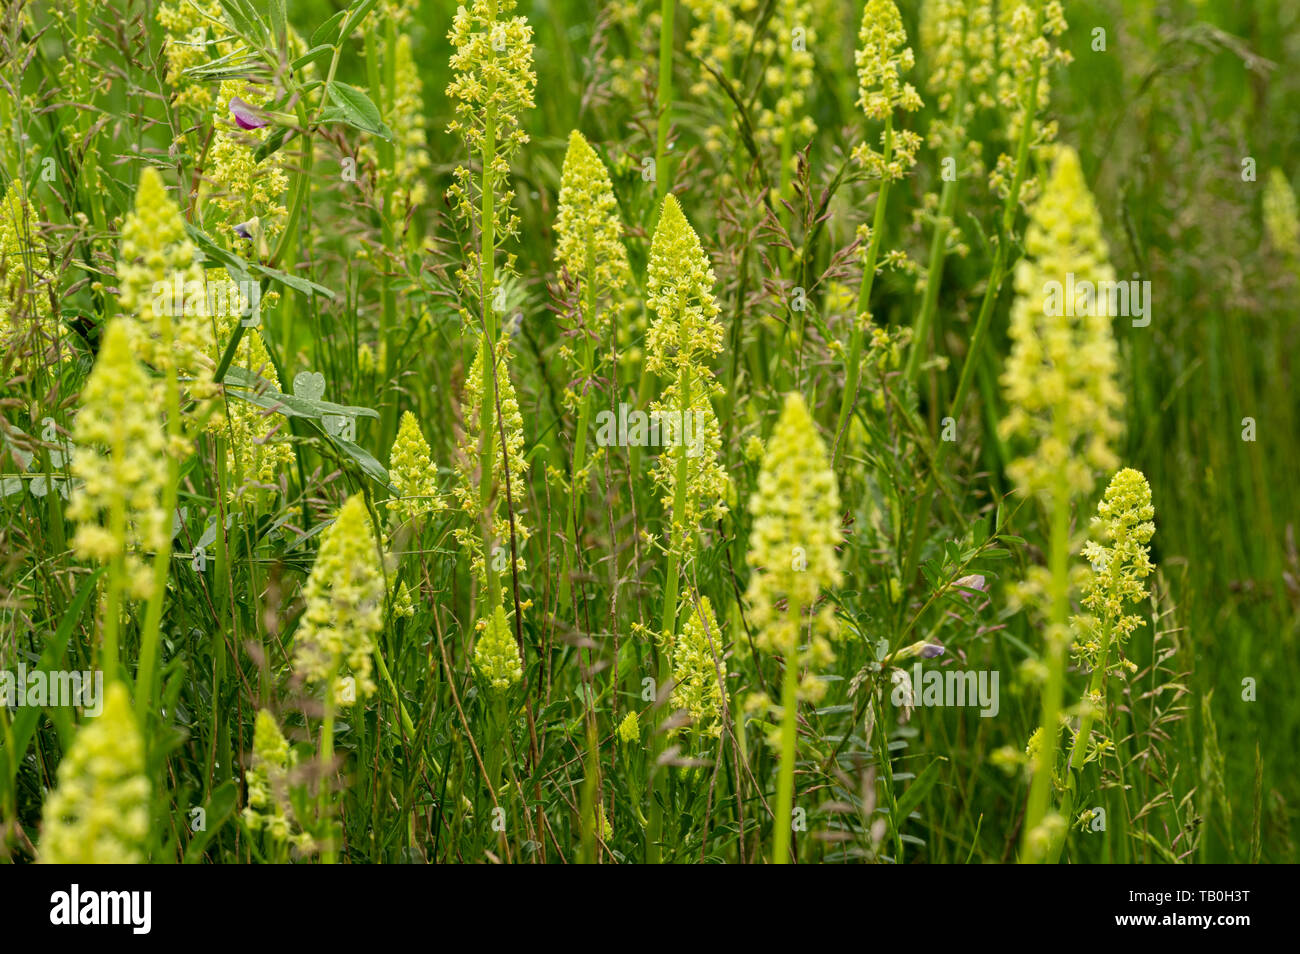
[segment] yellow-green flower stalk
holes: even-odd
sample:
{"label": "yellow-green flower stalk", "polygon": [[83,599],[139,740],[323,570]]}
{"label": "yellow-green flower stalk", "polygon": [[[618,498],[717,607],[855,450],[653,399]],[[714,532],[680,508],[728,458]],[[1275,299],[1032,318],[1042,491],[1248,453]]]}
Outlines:
{"label": "yellow-green flower stalk", "polygon": [[[1133,633],[1146,622],[1140,616],[1127,612],[1126,605],[1141,602],[1147,595],[1146,579],[1154,569],[1147,547],[1154,533],[1151,489],[1143,473],[1127,467],[1116,473],[1107,487],[1092,523],[1093,539],[1084,547],[1083,555],[1091,564],[1093,572],[1084,586],[1082,604],[1090,613],[1075,619],[1075,655],[1091,674],[1089,685],[1080,706],[1079,725],[1070,752],[1060,815],[1067,823],[1072,817],[1079,784],[1079,775],[1086,763],[1093,759],[1106,742],[1093,740],[1093,725],[1106,704],[1106,682],[1111,673],[1119,669],[1123,651]],[[1051,844],[1049,861],[1058,858],[1065,839],[1058,836]],[[1124,663],[1132,672],[1136,667],[1125,658]]]}
{"label": "yellow-green flower stalk", "polygon": [[297,766],[296,754],[285,739],[272,713],[262,708],[256,717],[254,729],[254,744],[251,764],[245,774],[247,804],[241,815],[250,831],[265,831],[272,849],[272,860],[283,860],[286,849],[291,846],[304,853],[315,851],[315,843],[310,834],[302,829],[297,819],[289,796],[290,774]]}
{"label": "yellow-green flower stalk", "polygon": [[518,684],[523,676],[522,662],[515,636],[503,607],[498,605],[488,619],[481,622],[473,656],[473,666],[478,677],[492,691],[503,692]]}
{"label": "yellow-green flower stalk", "polygon": [[42,255],[36,238],[37,216],[28,198],[23,180],[14,178],[0,200],[0,346],[7,350],[17,347],[30,328],[43,324],[50,314],[50,299],[46,289],[51,279],[48,270],[42,267]]}
{"label": "yellow-green flower stalk", "polygon": [[837,458],[857,396],[864,335],[871,322],[870,299],[876,275],[891,183],[902,180],[915,163],[921,139],[911,130],[894,130],[895,112],[916,112],[923,104],[914,87],[902,78],[915,62],[897,5],[891,0],[868,0],[864,8],[856,60],[859,82],[859,104],[869,121],[883,122],[880,151],[865,140],[854,149],[854,157],[879,184],[872,226],[859,228],[863,269],[855,318],[851,329],[845,383],[837,425],[835,446]]}
{"label": "yellow-green flower stalk", "polygon": [[[814,673],[834,659],[830,641],[837,633],[837,622],[831,605],[817,606],[822,590],[840,585],[841,575],[836,547],[841,540],[841,516],[837,483],[824,444],[801,395],[790,392],[764,454],[756,490],[748,505],[753,521],[747,559],[752,572],[746,594],[759,648],[783,658],[784,672],[781,706],[780,759],[774,827],[773,863],[784,864],[789,858],[798,700],[817,701],[826,688]],[[770,701],[761,694],[746,703],[750,710],[771,709]]]}
{"label": "yellow-green flower stalk", "polygon": [[[676,444],[660,455],[653,475],[667,513],[666,541],[667,562],[660,636],[670,642],[678,619],[678,600],[681,568],[692,563],[697,547],[697,535],[705,520],[720,519],[727,509],[728,476],[719,459],[720,432],[710,399],[718,388],[709,362],[722,350],[722,332],[713,291],[715,276],[696,233],[687,221],[674,194],[665,197],[649,254],[647,306],[655,316],[647,335],[646,371],[670,382],[651,411],[676,432]],[[658,798],[652,795],[647,858],[654,864],[660,859],[661,810]],[[665,684],[672,674],[668,653],[659,652],[658,683]],[[652,748],[656,757],[664,738],[657,730],[652,735]],[[663,773],[657,773],[650,781],[662,785]]]}
{"label": "yellow-green flower stalk", "polygon": [[1006,471],[1022,494],[1043,496],[1050,519],[1049,566],[1033,569],[1023,591],[1046,598],[1048,617],[1041,725],[1046,728],[1031,784],[1022,851],[1023,860],[1040,861],[1061,820],[1046,817],[1059,734],[1047,729],[1058,724],[1063,687],[1070,591],[1068,562],[1071,544],[1069,530],[1071,499],[1091,493],[1097,474],[1118,466],[1112,445],[1121,432],[1122,396],[1116,384],[1117,351],[1104,295],[1067,303],[1061,297],[1082,282],[1113,282],[1097,206],[1084,181],[1076,152],[1061,146],[1043,194],[1033,208],[1025,238],[1026,256],[1017,266],[1010,326],[1011,350],[1001,379],[1009,412],[999,425],[999,433],[1017,455]]}
{"label": "yellow-green flower stalk", "polygon": [[[534,106],[534,86],[532,29],[523,16],[506,17],[515,7],[515,0],[473,0],[469,7],[459,6],[448,36],[456,49],[451,58],[453,77],[446,90],[456,112],[446,131],[460,135],[480,168],[477,182],[468,164],[457,167],[448,195],[454,211],[480,240],[479,252],[469,252],[466,267],[457,273],[466,301],[477,299],[477,316],[467,306],[460,309],[465,328],[478,327],[477,357],[466,385],[466,445],[477,449],[479,476],[478,509],[472,509],[472,464],[465,461],[460,499],[470,517],[482,522],[482,546],[470,556],[487,583],[486,606],[500,605],[501,597],[493,549],[501,544],[517,554],[524,540],[518,520],[511,535],[511,514],[523,495],[522,425],[508,372],[508,338],[499,337],[498,311],[504,311],[502,277],[513,271],[513,255],[507,257],[498,273],[496,254],[504,239],[517,236],[518,220],[513,210],[514,193],[509,181],[510,159],[529,138],[522,128],[522,114]],[[499,517],[501,495],[510,497],[504,520]],[[511,463],[508,470],[502,465],[502,444]]]}
{"label": "yellow-green flower stalk", "polygon": [[215,365],[206,355],[210,338],[207,275],[196,259],[196,249],[185,233],[185,221],[177,204],[168,196],[162,177],[154,167],[144,167],[139,178],[134,205],[123,221],[117,268],[118,302],[122,313],[131,317],[132,347],[140,360],[162,372],[207,377]]}
{"label": "yellow-green flower stalk", "polygon": [[397,524],[418,519],[442,510],[444,505],[436,485],[436,469],[432,462],[430,448],[420,428],[419,421],[412,412],[407,411],[402,416],[397,437],[391,449],[389,468],[390,480],[397,494],[386,502],[390,521]]}
{"label": "yellow-green flower stalk", "polygon": [[[424,173],[433,164],[428,149],[424,115],[423,86],[418,67],[413,58],[410,36],[402,33],[395,41],[393,74],[395,90],[391,122],[397,140],[388,213],[396,222],[403,222],[412,210],[421,207],[428,199]],[[380,170],[377,185],[382,193],[390,190],[384,179],[388,171]]]}
{"label": "yellow-green flower stalk", "polygon": [[632,745],[640,742],[641,731],[636,710],[630,710],[620,722],[617,728],[616,735],[620,742],[626,745]]}
{"label": "yellow-green flower stalk", "polygon": [[709,599],[691,592],[684,601],[680,631],[666,649],[671,659],[673,686],[670,701],[670,709],[685,711],[691,720],[692,736],[704,739],[717,739],[722,731],[727,699],[723,689],[727,672],[721,633]]}
{"label": "yellow-green flower stalk", "polygon": [[110,680],[117,674],[118,630],[121,616],[119,601],[123,593],[139,599],[152,599],[157,593],[159,578],[147,562],[146,554],[170,554],[170,515],[164,503],[169,476],[169,459],[153,381],[134,358],[125,319],[113,319],[104,331],[98,358],[82,390],[79,410],[72,427],[73,446],[71,467],[74,485],[67,513],[77,525],[71,545],[78,556],[107,566],[101,664]]}
{"label": "yellow-green flower stalk", "polygon": [[1041,119],[1041,106],[1050,102],[1050,71],[1053,66],[1069,64],[1071,53],[1052,45],[1068,29],[1060,0],[1008,0],[999,4],[998,72],[996,82],[997,98],[1007,115],[1007,142],[1020,145],[1016,157],[1003,152],[990,176],[990,186],[1003,198],[1018,196],[1020,202],[1031,203],[1037,196],[1037,181],[1029,176],[1028,161],[1030,151],[1046,149],[1056,138],[1057,124]]}
{"label": "yellow-green flower stalk", "polygon": [[294,637],[295,647],[294,668],[308,684],[323,687],[327,699],[340,707],[367,700],[376,689],[372,676],[376,637],[383,630],[386,590],[384,573],[365,502],[359,493],[348,498],[336,515],[335,521],[322,532],[321,547],[303,590],[305,609]]}
{"label": "yellow-green flower stalk", "polygon": [[1118,463],[1111,446],[1123,430],[1118,416],[1123,400],[1116,381],[1118,358],[1106,296],[1077,297],[1075,304],[1064,302],[1065,292],[1084,282],[1103,283],[1115,281],[1096,203],[1086,184],[1076,151],[1061,146],[1044,193],[1031,212],[1025,238],[1025,255],[1014,272],[1016,296],[1010,319],[1011,350],[1001,379],[1009,412],[998,427],[1001,437],[1023,453],[1008,466],[1008,473],[1024,494],[1051,493],[1064,483],[1066,494],[1086,495],[1093,489],[1097,473],[1113,470]]}
{"label": "yellow-green flower stalk", "polygon": [[1300,217],[1297,213],[1297,199],[1289,181],[1281,169],[1273,168],[1270,172],[1263,199],[1263,211],[1265,228],[1271,244],[1277,253],[1293,263],[1300,262]]}
{"label": "yellow-green flower stalk", "polygon": [[101,714],[82,724],[58,768],[57,785],[44,802],[39,861],[44,864],[143,864],[149,827],[150,784],[145,773],[145,750],[140,731],[131,710],[127,690],[120,682],[107,685]]}
{"label": "yellow-green flower stalk", "polygon": [[[563,346],[562,353],[574,371],[574,384],[581,394],[568,387],[565,393],[566,404],[577,413],[571,473],[572,497],[566,509],[565,524],[576,552],[583,494],[587,484],[587,441],[594,398],[596,372],[608,359],[613,313],[627,302],[631,284],[631,270],[622,238],[623,228],[608,171],[593,148],[578,130],[572,131],[563,164],[556,226],[556,259],[574,289],[574,312],[568,323],[575,339]],[[572,603],[567,569],[561,580],[561,603]]]}
{"label": "yellow-green flower stalk", "polygon": [[[530,533],[522,517],[528,463],[524,455],[523,420],[509,372],[507,337],[498,342],[495,362],[489,360],[484,338],[466,381],[462,413],[465,429],[458,466],[459,479],[454,492],[460,507],[475,527],[481,525],[481,539],[472,530],[456,530],[456,540],[470,555],[471,569],[485,585],[485,606],[502,604],[500,572],[509,572],[512,548],[515,555],[514,571],[522,572],[525,567],[522,552]],[[497,407],[489,396],[498,395],[505,436],[505,455],[500,449]],[[508,476],[508,506],[502,506],[506,496]]]}

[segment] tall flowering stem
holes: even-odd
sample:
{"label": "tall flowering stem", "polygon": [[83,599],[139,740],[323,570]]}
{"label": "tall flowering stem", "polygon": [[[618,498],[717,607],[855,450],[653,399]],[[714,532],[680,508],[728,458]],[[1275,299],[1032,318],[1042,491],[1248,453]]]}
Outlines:
{"label": "tall flowering stem", "polygon": [[[838,633],[837,621],[829,604],[817,607],[823,589],[838,586],[842,578],[835,547],[841,541],[838,486],[824,444],[800,394],[788,394],[759,471],[757,489],[748,506],[754,520],[747,560],[753,571],[746,594],[760,649],[782,657],[783,671],[779,734],[775,738],[780,756],[774,826],[772,863],[783,864],[789,862],[795,763],[797,755],[797,714],[799,700],[815,702],[825,693],[825,685],[813,672],[835,659],[829,640]],[[746,707],[755,712],[771,711],[773,705],[760,693],[747,700]]]}
{"label": "tall flowering stem", "polygon": [[[1146,580],[1154,568],[1149,556],[1148,545],[1154,532],[1151,489],[1143,473],[1127,467],[1116,474],[1107,487],[1093,522],[1094,538],[1083,550],[1094,571],[1084,588],[1083,605],[1091,614],[1075,618],[1075,655],[1092,670],[1088,688],[1081,704],[1082,712],[1066,766],[1060,814],[1067,826],[1071,824],[1082,768],[1109,742],[1093,742],[1091,728],[1106,702],[1106,679],[1116,667],[1111,664],[1111,646],[1121,652],[1134,631],[1145,624],[1141,617],[1125,612],[1125,604],[1140,602],[1147,594]],[[1066,841],[1064,831],[1052,841],[1048,860],[1057,861]]]}
{"label": "tall flowering stem", "polygon": [[868,0],[864,9],[856,58],[859,81],[859,104],[868,119],[884,122],[880,152],[863,142],[854,151],[854,157],[879,184],[872,227],[859,233],[866,242],[862,276],[851,333],[845,383],[836,430],[836,459],[843,444],[859,386],[864,336],[870,321],[870,300],[877,268],[891,182],[901,181],[915,163],[920,141],[913,132],[893,129],[895,111],[915,112],[923,104],[916,90],[901,78],[915,63],[897,5],[891,0]]}
{"label": "tall flowering stem", "polygon": [[[709,362],[722,350],[722,332],[713,291],[715,277],[697,234],[687,221],[675,196],[670,193],[664,200],[652,242],[648,275],[648,307],[656,316],[647,336],[647,371],[670,381],[654,410],[677,430],[671,451],[660,456],[654,478],[666,502],[670,501],[666,534],[667,559],[660,636],[669,639],[676,628],[681,570],[694,559],[698,531],[704,520],[720,518],[726,509],[727,476],[719,461],[720,433],[710,400],[717,387]],[[660,861],[661,807],[652,794],[647,860]],[[660,652],[657,685],[666,686],[672,675],[670,658]],[[652,753],[657,756],[663,744],[663,732],[652,732]],[[662,786],[662,771],[652,777]]]}
{"label": "tall flowering stem", "polygon": [[1049,555],[1046,576],[1036,567],[1024,589],[1033,596],[1044,597],[1048,608],[1045,670],[1042,674],[1042,721],[1024,826],[1022,860],[1041,861],[1062,819],[1047,816],[1059,737],[1070,602],[1070,515],[1072,498],[1091,493],[1096,473],[1110,471],[1118,464],[1110,446],[1123,430],[1117,416],[1123,401],[1115,381],[1119,358],[1104,297],[1092,300],[1091,307],[1068,306],[1059,298],[1070,277],[1093,283],[1113,281],[1099,214],[1072,148],[1061,147],[1043,195],[1033,208],[1025,238],[1026,259],[1017,267],[1009,336],[1013,345],[1001,378],[1009,414],[1000,422],[999,433],[1010,445],[1023,444],[1025,452],[1006,468],[1021,494],[1043,498],[1049,518]]}
{"label": "tall flowering stem", "polygon": [[657,102],[657,129],[655,163],[656,197],[661,203],[668,192],[670,178],[667,172],[667,146],[671,123],[671,111],[673,95],[672,73],[673,57],[674,24],[676,0],[661,0],[661,18],[659,44],[659,56]]}

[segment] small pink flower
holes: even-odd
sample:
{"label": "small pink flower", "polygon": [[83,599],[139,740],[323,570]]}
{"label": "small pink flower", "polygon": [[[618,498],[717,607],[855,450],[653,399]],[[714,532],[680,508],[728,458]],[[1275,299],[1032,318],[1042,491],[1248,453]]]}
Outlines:
{"label": "small pink flower", "polygon": [[230,111],[236,123],[241,129],[248,130],[262,128],[270,124],[269,120],[264,117],[255,107],[238,97],[233,97],[230,102]]}

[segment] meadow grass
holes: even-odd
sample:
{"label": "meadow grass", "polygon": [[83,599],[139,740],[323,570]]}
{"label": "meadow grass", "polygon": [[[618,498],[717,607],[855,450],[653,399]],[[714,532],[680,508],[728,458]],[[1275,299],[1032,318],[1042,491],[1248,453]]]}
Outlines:
{"label": "meadow grass", "polygon": [[[0,860],[219,863],[587,862],[1174,863],[1296,861],[1300,573],[1293,488],[1300,485],[1293,365],[1300,333],[1300,243],[1292,146],[1300,136],[1300,12],[1289,1],[979,0],[660,2],[313,0],[13,2],[0,19]],[[1067,273],[1082,280],[1149,282],[1148,314],[1053,314],[1041,296]],[[56,698],[42,672],[102,679],[100,697]],[[163,308],[157,289],[187,279],[208,292]],[[996,706],[951,693],[997,674]]]}

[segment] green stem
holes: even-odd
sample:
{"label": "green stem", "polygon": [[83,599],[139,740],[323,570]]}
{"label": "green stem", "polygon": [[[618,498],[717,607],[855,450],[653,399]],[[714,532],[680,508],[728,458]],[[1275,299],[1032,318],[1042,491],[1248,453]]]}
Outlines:
{"label": "green stem", "polygon": [[791,601],[789,611],[793,637],[785,659],[782,689],[782,716],[780,760],[774,821],[773,853],[772,860],[775,865],[789,863],[789,849],[792,831],[793,787],[797,734],[798,646],[801,626],[799,607]]}

